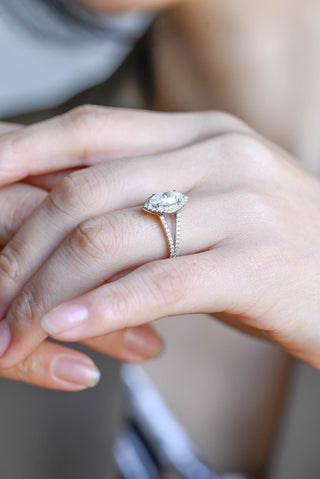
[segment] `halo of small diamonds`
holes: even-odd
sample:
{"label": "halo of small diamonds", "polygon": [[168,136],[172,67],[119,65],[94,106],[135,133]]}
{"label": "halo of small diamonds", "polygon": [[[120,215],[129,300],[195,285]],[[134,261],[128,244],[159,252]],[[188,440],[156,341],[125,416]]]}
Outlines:
{"label": "halo of small diamonds", "polygon": [[182,209],[188,201],[188,197],[182,193],[173,190],[171,191],[163,192],[154,194],[147,199],[143,207],[145,211],[155,214],[172,214],[176,213]]}

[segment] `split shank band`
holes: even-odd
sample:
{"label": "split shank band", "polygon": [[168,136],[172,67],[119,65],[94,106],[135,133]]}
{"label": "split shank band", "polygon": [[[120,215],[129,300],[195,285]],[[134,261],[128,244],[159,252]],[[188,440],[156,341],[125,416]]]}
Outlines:
{"label": "split shank band", "polygon": [[[182,193],[173,190],[171,191],[163,192],[154,194],[148,198],[143,207],[144,210],[152,214],[158,215],[163,227],[166,237],[169,249],[170,258],[178,257],[180,245],[180,221],[181,210],[188,201],[188,197]],[[170,215],[173,221],[173,235],[172,233],[167,219],[164,215]]]}

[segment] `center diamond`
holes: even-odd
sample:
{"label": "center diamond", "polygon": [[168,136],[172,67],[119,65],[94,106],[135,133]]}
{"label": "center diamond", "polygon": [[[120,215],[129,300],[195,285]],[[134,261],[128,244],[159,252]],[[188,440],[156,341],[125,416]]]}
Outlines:
{"label": "center diamond", "polygon": [[144,209],[149,212],[158,214],[171,213],[175,213],[181,209],[185,205],[188,200],[187,196],[174,190],[173,191],[169,191],[155,194],[148,198],[148,199],[144,205]]}

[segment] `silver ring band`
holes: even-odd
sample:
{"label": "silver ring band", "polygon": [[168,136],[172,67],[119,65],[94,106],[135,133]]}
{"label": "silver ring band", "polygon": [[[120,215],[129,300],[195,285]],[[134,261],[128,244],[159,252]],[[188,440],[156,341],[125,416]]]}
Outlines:
{"label": "silver ring band", "polygon": [[[150,213],[158,215],[164,230],[168,245],[170,258],[178,257],[180,246],[181,213],[179,213],[188,201],[188,197],[182,193],[173,190],[171,191],[163,192],[154,194],[148,198],[143,207],[144,210]],[[171,215],[173,222],[173,234],[172,232],[165,214]]]}

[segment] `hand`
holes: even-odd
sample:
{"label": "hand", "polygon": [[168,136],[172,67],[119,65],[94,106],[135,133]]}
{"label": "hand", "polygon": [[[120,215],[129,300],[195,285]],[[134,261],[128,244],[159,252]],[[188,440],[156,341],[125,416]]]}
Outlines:
{"label": "hand", "polygon": [[[318,296],[320,263],[318,240],[320,225],[320,182],[302,170],[281,150],[260,137],[239,121],[222,113],[161,114],[120,111],[113,111],[114,121],[104,136],[106,158],[113,152],[117,138],[113,131],[127,132],[126,141],[118,143],[118,157],[124,156],[124,150],[139,150],[146,155],[105,162],[71,174],[58,184],[3,251],[0,260],[0,303],[12,341],[2,341],[1,368],[11,367],[29,354],[45,339],[47,332],[61,341],[89,340],[120,329],[143,324],[165,316],[189,313],[212,313],[235,325],[264,332],[289,352],[320,369],[318,322],[320,307]],[[163,233],[156,218],[141,211],[145,199],[153,193],[174,188],[188,194],[190,199],[182,214],[182,236],[181,257],[166,260],[167,248]],[[89,158],[96,148],[91,136],[102,130],[111,110],[101,108],[88,113],[85,149]],[[68,156],[68,135],[59,139],[65,150],[64,157]],[[33,240],[35,230],[38,238],[36,247]],[[56,143],[62,155],[64,149]],[[150,155],[151,143],[155,151]]]}
{"label": "hand", "polygon": [[[86,355],[52,343],[44,342],[28,357],[11,368],[0,371],[0,376],[46,387],[69,390],[80,390],[95,384],[99,377],[99,372],[93,363]],[[50,190],[72,169],[54,173],[24,178],[26,183],[16,183],[0,187],[0,251],[7,243],[22,224],[45,198]],[[152,328],[143,326],[105,336],[96,341],[90,343],[92,348],[104,354],[128,361],[140,361],[148,358],[159,352],[162,341]],[[8,151],[8,145],[19,144],[26,131],[29,138],[28,130],[34,131],[34,126],[24,130],[22,126],[1,122],[0,127],[0,140],[3,150]],[[10,168],[11,179],[18,178],[21,172],[21,164],[24,160],[24,155],[17,154],[10,163],[1,164],[0,184],[5,176],[7,183],[7,175],[6,171]],[[55,170],[51,159],[47,156],[47,164],[41,164],[49,171]],[[76,380],[76,383],[70,383],[65,374],[68,369]],[[59,378],[55,371],[61,371]],[[65,167],[69,164],[66,159]],[[60,375],[64,375],[62,381]],[[0,331],[2,326],[0,322]]]}
{"label": "hand", "polygon": [[[0,212],[0,248],[4,246],[27,218],[45,198],[47,193],[43,189],[42,187],[38,188],[22,183],[17,183],[0,188],[0,203],[1,207]],[[9,133],[16,134],[22,127],[18,125],[4,122],[0,122],[0,139],[10,137]],[[0,179],[2,173],[0,170]],[[18,166],[16,170],[20,170]]]}

